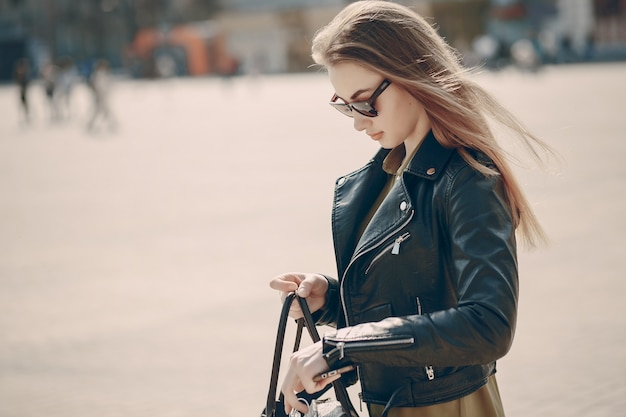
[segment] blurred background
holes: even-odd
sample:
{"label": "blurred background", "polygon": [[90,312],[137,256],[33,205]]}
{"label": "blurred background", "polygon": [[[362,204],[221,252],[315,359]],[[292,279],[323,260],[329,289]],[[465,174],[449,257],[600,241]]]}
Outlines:
{"label": "blurred background", "polygon": [[[307,71],[310,64],[309,42],[316,30],[330,19],[347,2],[343,0],[23,0],[0,0],[0,81],[11,80],[16,62],[23,57],[29,60],[31,77],[37,78],[48,63],[52,63],[61,71],[71,71],[78,77],[88,78],[97,59],[107,59],[113,70],[136,78],[190,75],[228,75],[259,72],[278,73]],[[486,62],[490,67],[501,67],[515,60],[527,65],[615,60],[626,58],[626,2],[620,0],[414,0],[401,2],[412,6],[436,23],[441,34],[462,53],[468,63]]]}
{"label": "blurred background", "polygon": [[[347,2],[329,0],[0,0],[0,417],[235,417],[260,415],[267,393],[280,299],[267,285],[272,276],[288,271],[314,271],[335,275],[330,220],[334,179],[361,167],[378,150],[375,142],[353,129],[352,122],[327,105],[333,90],[324,73],[310,67],[309,48],[314,32],[329,21]],[[508,417],[621,416],[626,408],[626,317],[618,311],[625,292],[626,160],[626,0],[485,0],[445,1],[404,1],[425,15],[460,53],[467,65],[482,69],[471,75],[561,155],[541,171],[513,147],[520,182],[552,242],[548,246],[519,253],[521,291],[516,339],[510,352],[497,364],[500,389]],[[358,386],[349,390],[359,409]],[[505,147],[511,138],[498,134]]]}

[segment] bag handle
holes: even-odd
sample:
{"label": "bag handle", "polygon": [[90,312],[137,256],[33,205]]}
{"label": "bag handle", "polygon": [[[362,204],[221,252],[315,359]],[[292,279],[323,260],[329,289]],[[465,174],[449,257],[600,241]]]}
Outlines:
{"label": "bag handle", "polygon": [[[281,311],[278,328],[268,395],[264,416],[269,417],[274,417],[276,405],[276,396],[280,366],[289,311],[294,299],[297,299],[301,308],[304,317],[298,320],[298,327],[294,351],[298,350],[303,327],[306,327],[313,342],[319,341],[320,337],[316,327],[306,300],[302,297],[298,297],[295,293],[289,293],[284,302]],[[352,417],[358,417],[344,385],[339,379],[332,383],[338,401],[340,402],[345,413]],[[311,398],[316,398],[322,395],[326,389],[321,392],[314,393]],[[281,392],[280,399],[282,400],[283,396]]]}
{"label": "bag handle", "polygon": [[[354,417],[359,417],[351,402],[346,388],[342,381],[339,379],[332,383],[337,400],[339,400],[344,411],[348,415]],[[318,332],[307,302],[305,298],[296,296],[301,308],[305,325],[313,342],[317,342],[321,340]]]}

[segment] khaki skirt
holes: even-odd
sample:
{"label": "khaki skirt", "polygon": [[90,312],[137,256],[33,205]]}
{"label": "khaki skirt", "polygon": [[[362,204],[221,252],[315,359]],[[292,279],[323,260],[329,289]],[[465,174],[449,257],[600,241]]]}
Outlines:
{"label": "khaki skirt", "polygon": [[[492,375],[486,384],[478,390],[466,396],[456,400],[430,406],[406,408],[393,408],[389,410],[388,417],[504,417],[504,413],[499,391],[495,375]],[[380,417],[385,407],[381,405],[369,404],[368,408],[371,417]]]}

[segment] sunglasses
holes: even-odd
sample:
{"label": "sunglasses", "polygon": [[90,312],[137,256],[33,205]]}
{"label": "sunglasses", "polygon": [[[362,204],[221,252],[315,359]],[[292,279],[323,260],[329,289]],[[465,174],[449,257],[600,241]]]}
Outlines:
{"label": "sunglasses", "polygon": [[375,101],[384,91],[391,84],[391,80],[384,79],[367,101],[348,103],[341,103],[336,101],[340,98],[335,94],[334,94],[329,104],[343,114],[349,117],[353,117],[353,110],[367,117],[374,117],[378,116],[378,112],[373,105]]}

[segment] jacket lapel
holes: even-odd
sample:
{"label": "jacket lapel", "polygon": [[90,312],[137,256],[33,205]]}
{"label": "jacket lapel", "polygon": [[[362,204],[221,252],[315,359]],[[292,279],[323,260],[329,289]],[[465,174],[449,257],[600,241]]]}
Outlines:
{"label": "jacket lapel", "polygon": [[361,169],[338,179],[336,183],[332,222],[336,258],[339,276],[342,276],[351,259],[369,248],[378,244],[397,229],[402,227],[411,218],[414,208],[406,184],[407,176],[411,176],[434,181],[443,173],[446,163],[456,150],[442,147],[430,131],[423,141],[403,175],[391,189],[359,239],[358,234],[359,227],[385,185],[389,175],[382,170],[382,162],[390,151],[381,149],[369,163]]}
{"label": "jacket lapel", "polygon": [[382,169],[382,162],[390,150],[381,149],[364,167],[337,180],[335,186],[334,202],[332,212],[332,228],[337,266],[340,277],[351,258],[357,244],[359,226],[362,220],[367,214],[386,183],[387,175]]}

